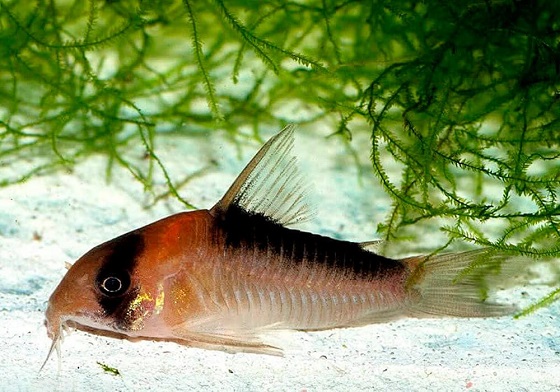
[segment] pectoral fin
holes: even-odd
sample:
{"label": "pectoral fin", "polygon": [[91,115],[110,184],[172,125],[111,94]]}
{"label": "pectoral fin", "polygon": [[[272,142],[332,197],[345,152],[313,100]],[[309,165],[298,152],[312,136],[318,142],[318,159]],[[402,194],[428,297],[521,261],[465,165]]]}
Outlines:
{"label": "pectoral fin", "polygon": [[264,354],[276,356],[283,356],[283,352],[280,348],[269,345],[263,343],[258,336],[250,334],[218,333],[207,332],[207,333],[187,331],[177,327],[173,332],[176,342],[198,348],[223,351],[233,353],[237,353],[241,352],[248,353]]}

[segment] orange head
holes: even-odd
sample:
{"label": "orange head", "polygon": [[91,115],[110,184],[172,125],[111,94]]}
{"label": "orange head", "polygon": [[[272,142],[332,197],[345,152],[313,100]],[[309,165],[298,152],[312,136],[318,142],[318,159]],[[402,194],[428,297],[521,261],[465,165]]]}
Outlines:
{"label": "orange head", "polygon": [[124,323],[127,315],[121,314],[135,295],[137,285],[132,274],[136,263],[144,250],[144,243],[143,236],[135,232],[131,232],[94,248],[81,257],[68,271],[49,299],[46,315],[47,334],[54,341],[49,355],[56,346],[57,350],[62,337],[62,330],[67,327],[72,327],[101,330],[116,334],[125,332],[127,327]]}
{"label": "orange head", "polygon": [[179,265],[191,251],[197,252],[200,238],[205,236],[206,230],[199,230],[210,216],[206,210],[174,215],[106,242],[90,250],[72,265],[49,299],[45,322],[48,336],[54,341],[47,359],[55,348],[59,349],[63,329],[70,327],[115,337],[135,337],[146,336],[147,330],[159,328],[157,316],[164,310],[165,284],[168,277],[176,273]]}

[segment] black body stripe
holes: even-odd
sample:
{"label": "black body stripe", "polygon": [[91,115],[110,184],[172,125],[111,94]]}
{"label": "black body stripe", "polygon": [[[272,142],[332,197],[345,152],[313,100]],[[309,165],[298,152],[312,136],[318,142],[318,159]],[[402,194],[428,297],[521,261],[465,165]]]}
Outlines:
{"label": "black body stripe", "polygon": [[401,272],[406,268],[400,261],[387,258],[365,250],[357,243],[349,242],[287,228],[262,215],[248,212],[235,205],[231,205],[222,217],[219,224],[226,234],[226,246],[234,248],[255,248],[263,252],[272,252],[278,255],[282,254],[284,259],[296,263],[304,261],[318,263],[346,272],[351,272],[355,277],[363,278],[378,277]]}
{"label": "black body stripe", "polygon": [[[119,237],[105,244],[112,248],[111,252],[107,255],[98,273],[96,281],[98,284],[108,277],[113,276],[123,280],[123,284],[131,285],[131,278],[137,262],[137,258],[144,248],[144,241],[141,235],[133,232]],[[98,301],[102,308],[106,316],[112,316],[120,322],[125,323],[127,305],[136,297],[138,289],[130,286],[122,295],[112,297],[99,292],[98,297]]]}

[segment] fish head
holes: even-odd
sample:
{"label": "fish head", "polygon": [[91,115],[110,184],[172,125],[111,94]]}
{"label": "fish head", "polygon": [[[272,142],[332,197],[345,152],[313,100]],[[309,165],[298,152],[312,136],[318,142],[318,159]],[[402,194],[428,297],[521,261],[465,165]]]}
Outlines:
{"label": "fish head", "polygon": [[143,256],[144,250],[144,235],[138,231],[133,231],[97,246],[85,254],[72,265],[49,299],[46,314],[45,324],[49,338],[53,341],[47,360],[55,349],[60,353],[59,349],[63,336],[63,331],[69,328],[75,328],[111,336],[124,334],[138,326],[138,313],[145,313],[144,305],[142,301],[135,307],[130,307],[142,289],[142,283],[133,273],[136,266]]}
{"label": "fish head", "polygon": [[174,215],[106,242],[90,250],[76,261],[69,269],[50,297],[48,304],[45,323],[48,336],[54,341],[47,359],[56,347],[58,352],[64,329],[74,328],[104,336],[133,339],[149,336],[156,337],[161,328],[165,309],[164,304],[167,279],[175,275],[185,261],[195,259],[204,245],[204,239],[208,236],[203,228],[213,219],[206,209]]}

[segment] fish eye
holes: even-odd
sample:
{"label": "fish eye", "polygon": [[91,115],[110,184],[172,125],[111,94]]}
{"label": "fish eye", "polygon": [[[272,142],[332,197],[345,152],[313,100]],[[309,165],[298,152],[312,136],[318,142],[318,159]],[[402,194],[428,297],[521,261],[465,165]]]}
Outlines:
{"label": "fish eye", "polygon": [[115,277],[108,277],[102,282],[101,287],[105,291],[110,293],[114,293],[120,291],[122,287],[122,283],[121,280]]}
{"label": "fish eye", "polygon": [[100,291],[104,294],[108,296],[118,296],[122,294],[127,290],[130,283],[130,279],[126,273],[121,274],[108,274],[108,276],[98,278],[98,286]]}

